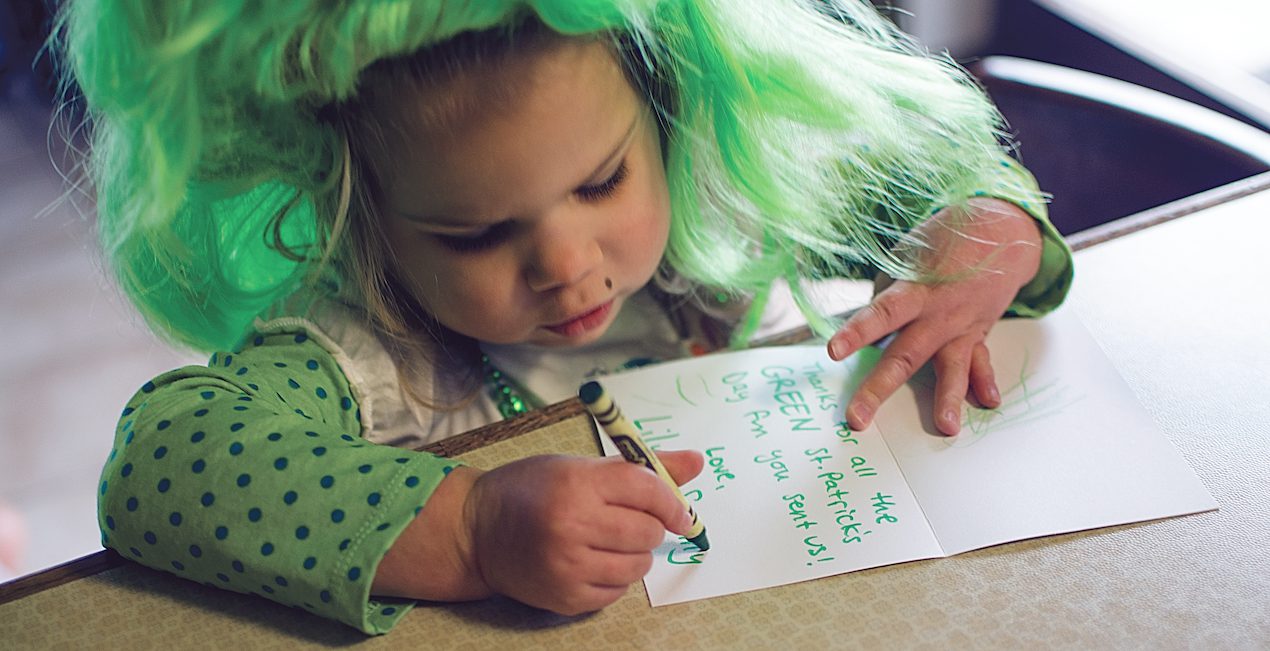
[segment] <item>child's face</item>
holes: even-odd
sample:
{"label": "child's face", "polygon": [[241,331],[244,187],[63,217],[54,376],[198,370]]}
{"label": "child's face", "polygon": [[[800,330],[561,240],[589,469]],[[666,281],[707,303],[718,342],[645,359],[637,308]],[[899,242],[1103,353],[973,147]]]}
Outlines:
{"label": "child's face", "polygon": [[487,84],[519,83],[510,103],[453,117],[445,126],[422,126],[412,131],[419,137],[390,144],[393,172],[385,187],[384,228],[398,273],[422,305],[447,328],[484,342],[572,346],[593,342],[609,327],[625,300],[649,281],[663,254],[669,227],[669,201],[657,128],[644,100],[629,84],[611,52],[601,44],[567,40],[496,70],[477,71],[448,92],[479,92]]}

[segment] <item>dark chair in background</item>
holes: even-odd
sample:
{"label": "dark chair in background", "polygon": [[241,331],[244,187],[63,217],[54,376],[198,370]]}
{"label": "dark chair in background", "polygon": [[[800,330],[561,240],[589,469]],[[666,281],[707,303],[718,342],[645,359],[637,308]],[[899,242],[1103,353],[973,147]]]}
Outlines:
{"label": "dark chair in background", "polygon": [[1192,103],[1139,86],[1099,75],[1049,64],[1003,56],[991,56],[968,66],[1003,112],[1016,139],[1021,161],[1035,174],[1042,189],[1054,196],[1049,210],[1054,224],[1065,235],[1266,171],[1270,171],[1270,133]]}
{"label": "dark chair in background", "polygon": [[35,82],[33,88],[44,100],[52,100],[55,87],[53,68],[50,56],[39,54],[51,28],[54,0],[0,0],[0,100],[15,86]]}

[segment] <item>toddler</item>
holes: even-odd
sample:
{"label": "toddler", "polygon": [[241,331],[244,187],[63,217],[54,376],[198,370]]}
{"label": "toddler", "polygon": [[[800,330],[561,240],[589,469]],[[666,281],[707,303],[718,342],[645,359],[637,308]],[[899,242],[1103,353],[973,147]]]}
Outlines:
{"label": "toddler", "polygon": [[[59,24],[65,61],[86,102],[94,140],[90,158],[103,244],[123,288],[158,333],[211,354],[208,366],[177,369],[146,383],[125,408],[99,486],[103,542],[128,558],[187,578],[297,606],[373,633],[386,632],[417,599],[448,601],[500,594],[569,615],[603,608],[645,574],[666,531],[686,532],[688,516],[667,487],[643,468],[614,459],[535,457],[485,472],[413,448],[572,395],[587,376],[746,343],[766,312],[771,283],[783,278],[836,361],[891,334],[895,336],[847,409],[851,427],[866,428],[880,403],[929,360],[937,373],[936,423],[947,435],[957,432],[963,400],[1000,403],[983,337],[1004,313],[1038,317],[1062,301],[1071,278],[1070,254],[1051,225],[1031,176],[1002,151],[998,115],[980,91],[952,63],[922,53],[860,0],[451,0],[252,3],[71,1]],[[875,277],[878,291],[872,303],[839,325],[818,312],[803,290],[808,280]],[[700,454],[668,451],[662,459],[681,483],[701,470]]]}

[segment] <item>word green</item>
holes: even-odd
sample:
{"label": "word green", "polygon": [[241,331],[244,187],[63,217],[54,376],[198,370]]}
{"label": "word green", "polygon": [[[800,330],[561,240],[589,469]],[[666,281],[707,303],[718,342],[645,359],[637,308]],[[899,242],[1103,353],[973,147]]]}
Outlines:
{"label": "word green", "polygon": [[761,374],[772,388],[775,401],[780,405],[779,412],[788,419],[790,431],[818,431],[822,428],[815,424],[811,411],[802,392],[796,389],[798,382],[792,377],[795,373],[794,369],[784,366],[772,366],[762,369]]}

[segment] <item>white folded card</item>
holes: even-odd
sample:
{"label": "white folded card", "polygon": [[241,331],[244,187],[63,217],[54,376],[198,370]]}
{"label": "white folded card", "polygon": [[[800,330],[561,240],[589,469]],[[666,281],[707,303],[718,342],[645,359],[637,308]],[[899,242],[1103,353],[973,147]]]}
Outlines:
{"label": "white folded card", "polygon": [[844,426],[844,412],[851,393],[881,353],[870,348],[839,364],[829,360],[822,345],[757,349],[682,360],[602,378],[603,384],[653,448],[701,450],[708,461],[701,475],[682,489],[705,524],[712,547],[703,553],[683,539],[668,534],[645,581],[651,603],[657,606],[752,590],[919,559],[936,558],[1016,540],[1212,510],[1217,504],[1179,453],[1156,426],[1072,311],[1063,309],[1040,320],[1012,320],[999,323],[987,339],[1004,405],[992,411],[964,405],[963,432],[952,439],[935,432],[930,411],[934,379],[928,367],[886,402],[869,429],[854,433]]}

